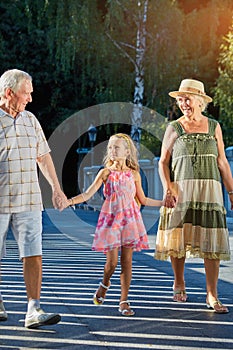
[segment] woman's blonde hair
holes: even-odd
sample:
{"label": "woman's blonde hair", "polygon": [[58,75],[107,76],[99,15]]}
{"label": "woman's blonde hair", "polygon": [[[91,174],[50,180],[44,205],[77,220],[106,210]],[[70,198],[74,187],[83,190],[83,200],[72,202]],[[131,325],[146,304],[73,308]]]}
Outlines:
{"label": "woman's blonde hair", "polygon": [[204,112],[206,109],[208,105],[208,101],[207,103],[206,101],[203,97],[198,95],[194,95],[197,101],[198,100],[200,103],[201,112]]}
{"label": "woman's blonde hair", "polygon": [[[118,133],[113,135],[112,135],[109,140],[109,141],[113,139],[114,138],[122,139],[124,142],[125,147],[129,150],[129,154],[126,159],[126,166],[133,170],[139,170],[139,166],[137,154],[137,150],[135,145],[132,139],[129,135],[122,133]],[[108,147],[103,161],[105,167],[110,167],[113,163],[109,156]]]}

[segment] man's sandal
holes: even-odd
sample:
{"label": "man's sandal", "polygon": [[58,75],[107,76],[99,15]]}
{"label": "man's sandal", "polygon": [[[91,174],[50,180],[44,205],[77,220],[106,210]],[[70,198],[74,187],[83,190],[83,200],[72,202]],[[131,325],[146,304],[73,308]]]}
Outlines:
{"label": "man's sandal", "polygon": [[[97,296],[98,290],[99,292],[99,287],[98,288],[95,293],[93,297],[93,303],[96,305],[102,305],[104,303],[105,297],[101,297]],[[109,286],[105,286],[101,281],[99,284],[99,285],[100,286],[105,289],[106,289],[106,293],[110,287],[111,283],[109,281]]]}
{"label": "man's sandal", "polygon": [[[121,301],[119,304],[119,308],[118,310],[121,314],[123,316],[132,316],[136,313],[131,309],[130,310],[130,305],[129,301]],[[121,305],[123,304],[127,304],[129,308],[123,308],[122,310]]]}
{"label": "man's sandal", "polygon": [[178,302],[186,302],[188,298],[188,297],[185,290],[173,290],[173,301]]}
{"label": "man's sandal", "polygon": [[227,307],[225,306],[217,299],[217,300],[210,302],[209,303],[206,299],[206,305],[208,309],[213,309],[215,313],[223,314],[224,313],[228,313],[229,311]]}

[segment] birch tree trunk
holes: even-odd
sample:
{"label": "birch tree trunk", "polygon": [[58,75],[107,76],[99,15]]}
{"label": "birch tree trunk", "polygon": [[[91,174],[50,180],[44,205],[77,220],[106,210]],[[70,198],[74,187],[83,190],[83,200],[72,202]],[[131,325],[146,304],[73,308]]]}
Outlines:
{"label": "birch tree trunk", "polygon": [[132,114],[131,136],[136,142],[139,151],[139,145],[141,134],[142,112],[144,93],[144,62],[143,62],[145,54],[146,48],[146,24],[147,18],[148,0],[143,1],[138,0],[138,9],[137,30],[136,50],[135,61],[135,79],[134,98],[133,102],[134,106]]}
{"label": "birch tree trunk", "polygon": [[[124,3],[119,0],[115,0],[117,5],[121,8],[123,12],[127,13],[131,17],[132,17],[137,30],[136,41],[135,45],[116,40],[111,34],[111,32],[107,31],[106,34],[113,43],[121,52],[124,56],[128,58],[130,62],[134,65],[135,73],[135,83],[133,101],[133,110],[131,118],[131,136],[136,143],[139,151],[139,145],[141,133],[142,111],[144,95],[144,59],[146,48],[146,35],[147,37],[146,27],[148,7],[148,0],[137,0],[137,11],[133,15]],[[135,55],[128,54],[127,49],[132,48]]]}

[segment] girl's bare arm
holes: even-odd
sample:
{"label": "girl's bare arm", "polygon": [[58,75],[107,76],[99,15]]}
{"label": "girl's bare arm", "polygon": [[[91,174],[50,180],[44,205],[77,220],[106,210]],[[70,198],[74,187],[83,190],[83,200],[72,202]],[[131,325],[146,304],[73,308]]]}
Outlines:
{"label": "girl's bare arm", "polygon": [[151,206],[161,206],[163,205],[163,201],[162,200],[158,200],[147,197],[146,197],[142,188],[141,181],[141,177],[139,172],[137,171],[134,172],[134,177],[136,189],[136,195],[139,201],[142,205]]}
{"label": "girl's bare arm", "polygon": [[67,201],[67,206],[72,205],[78,204],[86,201],[90,199],[98,190],[101,186],[106,180],[109,173],[109,170],[107,169],[103,169],[101,170],[100,170],[92,184],[89,187],[86,191],[78,195],[73,197]]}

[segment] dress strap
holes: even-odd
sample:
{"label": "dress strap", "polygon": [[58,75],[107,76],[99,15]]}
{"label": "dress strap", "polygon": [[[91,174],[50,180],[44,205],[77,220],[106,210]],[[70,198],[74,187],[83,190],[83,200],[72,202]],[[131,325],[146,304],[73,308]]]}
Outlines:
{"label": "dress strap", "polygon": [[174,128],[178,135],[179,136],[180,136],[185,133],[184,129],[183,128],[179,122],[175,120],[175,121],[170,122],[169,125],[170,125]]}
{"label": "dress strap", "polygon": [[216,135],[215,134],[215,130],[217,126],[218,122],[216,120],[209,118],[208,117],[209,127],[209,134],[212,136]]}

